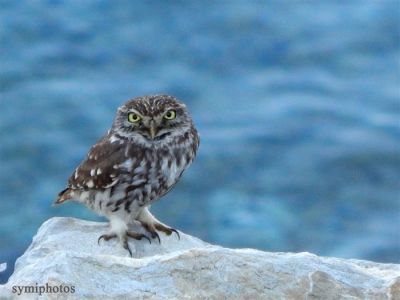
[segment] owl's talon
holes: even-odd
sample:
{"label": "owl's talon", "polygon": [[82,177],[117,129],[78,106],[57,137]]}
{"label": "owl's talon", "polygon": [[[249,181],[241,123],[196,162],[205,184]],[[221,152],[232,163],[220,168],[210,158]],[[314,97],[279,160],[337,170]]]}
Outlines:
{"label": "owl's talon", "polygon": [[180,236],[179,232],[175,229],[174,228],[170,228],[171,231],[175,233],[178,237],[178,240],[180,240]]}
{"label": "owl's talon", "polygon": [[103,238],[106,242],[107,241],[113,238],[115,238],[118,236],[115,234],[105,234],[101,235],[98,239],[98,245],[100,245],[100,242]]}
{"label": "owl's talon", "polygon": [[159,244],[161,244],[161,240],[158,233],[154,231],[155,232],[151,232],[151,236],[153,239],[157,238],[159,242]]}
{"label": "owl's talon", "polygon": [[145,223],[141,222],[143,223],[141,223],[144,229],[150,234],[153,239],[157,238],[159,242],[159,244],[161,244],[161,240],[159,236],[159,235],[154,228],[154,226],[150,226],[149,224]]}
{"label": "owl's talon", "polygon": [[180,240],[180,235],[178,231],[176,229],[164,226],[163,224],[157,223],[154,225],[156,229],[163,232],[167,235],[170,236],[172,233],[173,232],[177,235],[179,240]]}
{"label": "owl's talon", "polygon": [[127,230],[126,235],[129,237],[133,238],[137,240],[141,240],[143,238],[147,239],[151,245],[151,241],[146,235],[130,231],[128,231]]}
{"label": "owl's talon", "polygon": [[123,241],[123,245],[124,249],[126,249],[129,253],[131,258],[132,256],[132,252],[129,246],[129,244],[126,237],[125,238]]}

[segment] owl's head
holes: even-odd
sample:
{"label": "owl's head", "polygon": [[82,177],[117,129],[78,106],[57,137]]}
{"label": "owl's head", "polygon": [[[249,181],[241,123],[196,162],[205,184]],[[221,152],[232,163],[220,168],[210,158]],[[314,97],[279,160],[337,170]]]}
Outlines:
{"label": "owl's head", "polygon": [[192,124],[192,120],[185,105],[172,96],[164,95],[156,95],[152,96],[145,96],[134,98],[118,108],[117,114],[112,127],[112,131],[123,137],[142,137],[148,141],[160,141],[169,136],[175,134],[183,133],[190,128]]}

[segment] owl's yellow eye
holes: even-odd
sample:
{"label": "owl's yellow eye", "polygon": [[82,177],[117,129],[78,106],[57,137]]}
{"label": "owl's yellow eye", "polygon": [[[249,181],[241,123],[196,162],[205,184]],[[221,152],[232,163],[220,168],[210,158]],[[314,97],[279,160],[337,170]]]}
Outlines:
{"label": "owl's yellow eye", "polygon": [[132,123],[136,123],[141,120],[141,118],[138,114],[134,113],[129,113],[128,117],[128,121]]}
{"label": "owl's yellow eye", "polygon": [[174,110],[169,110],[164,116],[165,119],[171,120],[176,118],[176,111]]}

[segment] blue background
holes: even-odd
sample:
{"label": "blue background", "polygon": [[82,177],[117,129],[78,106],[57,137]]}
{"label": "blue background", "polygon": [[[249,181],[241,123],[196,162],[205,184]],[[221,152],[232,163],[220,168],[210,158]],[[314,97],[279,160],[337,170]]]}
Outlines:
{"label": "blue background", "polygon": [[365,259],[383,262],[400,262],[400,146],[399,1],[238,1],[136,1],[1,1],[0,22],[0,168],[0,262],[8,261],[9,271],[0,275],[3,282],[12,270],[15,259],[24,252],[41,223],[52,216],[71,216],[99,221],[99,217],[82,206],[70,203],[53,209],[50,205],[88,149],[109,127],[118,106],[134,96],[161,93],[173,94],[188,104],[201,136],[201,147],[197,159],[174,190],[151,208],[156,216],[169,225],[210,242],[232,247],[252,247],[269,251],[309,251],[320,255]]}

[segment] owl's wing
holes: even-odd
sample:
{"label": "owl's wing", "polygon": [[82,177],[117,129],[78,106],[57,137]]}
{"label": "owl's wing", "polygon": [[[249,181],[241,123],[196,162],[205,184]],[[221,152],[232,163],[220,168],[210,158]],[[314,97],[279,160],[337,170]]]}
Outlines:
{"label": "owl's wing", "polygon": [[123,163],[127,159],[125,156],[126,143],[112,142],[106,136],[91,148],[86,157],[76,169],[69,179],[68,184],[68,188],[73,189],[101,189],[108,188],[118,183],[118,179],[121,171],[117,166]]}

